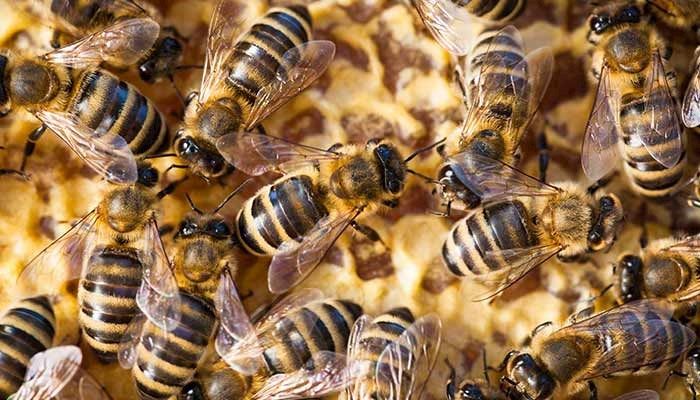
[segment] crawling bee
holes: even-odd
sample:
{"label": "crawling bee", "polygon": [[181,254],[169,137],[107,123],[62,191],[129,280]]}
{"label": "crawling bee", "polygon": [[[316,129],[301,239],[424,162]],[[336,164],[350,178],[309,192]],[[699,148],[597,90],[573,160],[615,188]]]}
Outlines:
{"label": "crawling bee", "polygon": [[468,114],[459,132],[448,136],[445,144],[438,149],[445,160],[438,174],[440,194],[449,214],[453,204],[461,209],[477,207],[481,199],[469,188],[468,175],[478,171],[466,171],[461,167],[472,154],[493,158],[509,165],[515,165],[520,158],[520,143],[538,107],[551,78],[553,67],[553,56],[550,48],[540,48],[525,56],[521,37],[516,28],[509,26],[499,31],[486,31],[480,35],[459,80],[467,106]]}
{"label": "crawling bee", "polygon": [[581,154],[583,170],[590,179],[597,180],[609,173],[616,165],[620,154],[624,162],[624,170],[633,189],[641,195],[654,198],[664,197],[675,193],[686,184],[685,174],[687,162],[685,150],[685,133],[680,124],[676,112],[676,74],[667,63],[672,52],[654,25],[650,23],[648,15],[633,1],[615,1],[596,9],[590,18],[589,42],[595,46],[592,55],[592,73],[598,84],[597,94],[587,125]]}
{"label": "crawling bee", "polygon": [[133,318],[142,312],[156,323],[166,328],[170,326],[169,320],[176,317],[180,309],[176,283],[161,241],[156,220],[156,205],[159,199],[173,191],[178,182],[174,182],[156,194],[154,189],[159,177],[158,170],[145,163],[141,163],[138,170],[138,179],[135,184],[116,187],[107,193],[97,207],[82,218],[79,222],[40,253],[23,270],[17,282],[26,287],[36,287],[47,282],[58,283],[79,279],[78,300],[80,307],[79,321],[85,342],[93,349],[102,362],[112,362],[116,360],[119,344]]}
{"label": "crawling bee", "polygon": [[82,353],[79,347],[73,346],[58,346],[36,354],[30,360],[24,381],[18,391],[6,399],[11,400],[49,400],[53,399],[64,400],[112,400],[109,395],[91,375],[80,367],[82,360]]}
{"label": "crawling bee", "polygon": [[[305,289],[289,295],[277,302],[264,313],[259,313],[250,320],[243,309],[240,299],[231,295],[218,297],[222,301],[227,299],[229,320],[223,319],[216,340],[216,349],[221,358],[200,371],[200,376],[185,387],[179,396],[179,400],[272,399],[319,397],[341,390],[349,381],[349,374],[344,356],[351,328],[362,312],[361,307],[351,301],[335,299],[324,299],[320,291],[313,289]],[[234,293],[232,281],[228,281],[222,293]]]}
{"label": "crawling bee", "polygon": [[621,227],[624,214],[620,200],[613,194],[595,194],[598,184],[586,189],[573,182],[566,182],[556,185],[547,184],[492,159],[474,155],[464,162],[466,169],[479,172],[468,177],[475,190],[486,203],[454,224],[442,248],[443,260],[451,273],[460,277],[470,276],[489,287],[487,292],[478,296],[477,300],[489,299],[498,295],[533,269],[556,255],[561,261],[571,261],[589,252],[604,251],[612,246]]}
{"label": "crawling bee", "polygon": [[15,106],[33,113],[43,124],[29,135],[21,170],[25,167],[27,158],[32,154],[36,142],[48,128],[54,132],[94,170],[114,183],[134,183],[138,178],[135,155],[142,156],[154,154],[167,144],[167,128],[163,115],[136,88],[97,66],[103,61],[118,60],[136,60],[149,50],[158,33],[159,26],[148,17],[122,21],[62,48],[38,57],[18,55],[5,51],[0,54],[0,107],[2,115],[6,115]]}
{"label": "crawling bee", "polygon": [[218,141],[227,134],[255,128],[261,121],[311,84],[325,71],[335,53],[335,46],[332,42],[323,40],[312,40],[311,17],[305,5],[293,5],[281,8],[273,8],[248,31],[239,37],[238,32],[241,22],[236,18],[240,12],[233,0],[221,0],[213,14],[208,38],[204,76],[199,93],[190,102],[186,109],[183,125],[177,132],[174,144],[175,152],[196,173],[208,178],[220,177],[230,171],[230,166],[222,156]]}
{"label": "crawling bee", "polygon": [[592,379],[615,374],[646,374],[656,372],[677,362],[691,347],[695,340],[695,334],[688,328],[672,319],[673,308],[667,302],[658,300],[643,300],[623,305],[579,321],[547,334],[541,333],[534,335],[530,348],[527,352],[510,351],[499,368],[506,371],[502,381],[507,393],[517,394],[529,399],[546,399],[572,396],[588,387],[591,393],[591,399],[597,399],[597,391]]}
{"label": "crawling bee", "polygon": [[349,400],[388,399],[402,400],[419,399],[435,364],[441,341],[441,320],[434,314],[427,315],[416,320],[409,308],[399,307],[391,310],[375,318],[366,315],[358,319],[353,327],[348,346],[348,364],[351,370],[352,382],[345,391]]}
{"label": "crawling bee", "polygon": [[450,374],[446,386],[446,395],[448,400],[515,400],[518,398],[514,397],[506,399],[505,394],[498,389],[492,386],[490,380],[488,373],[489,368],[486,362],[486,354],[484,350],[482,353],[484,379],[464,379],[457,385],[456,372],[454,368],[447,359],[445,361],[450,371]]}
{"label": "crawling bee", "polygon": [[[136,0],[91,0],[75,2],[69,1],[58,2],[51,0],[18,0],[14,4],[29,14],[48,23],[55,29],[52,46],[58,48],[63,43],[62,36],[66,35],[73,40],[108,28],[113,24],[130,19],[150,18],[155,22],[161,19],[156,9],[149,4],[136,2]],[[118,68],[124,68],[137,63],[139,76],[146,82],[151,83],[166,77],[171,80],[182,61],[183,44],[181,38],[170,28],[158,28],[156,39],[143,56],[137,59],[109,59],[109,64]],[[135,40],[151,40],[152,31],[149,35]]]}

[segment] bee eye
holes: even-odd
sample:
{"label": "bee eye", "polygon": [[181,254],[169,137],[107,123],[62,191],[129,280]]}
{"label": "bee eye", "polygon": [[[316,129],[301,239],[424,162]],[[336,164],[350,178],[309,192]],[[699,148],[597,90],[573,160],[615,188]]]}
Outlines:
{"label": "bee eye", "polygon": [[617,20],[621,22],[636,23],[640,22],[641,16],[640,10],[636,6],[632,6],[622,10],[617,16]]}
{"label": "bee eye", "polygon": [[158,181],[158,171],[153,168],[145,168],[139,170],[139,174],[138,181],[142,185],[150,187],[154,186]]}
{"label": "bee eye", "polygon": [[227,225],[222,221],[218,221],[209,226],[208,231],[213,235],[218,237],[222,237],[229,236],[231,233]]}
{"label": "bee eye", "polygon": [[197,228],[197,227],[194,223],[190,222],[183,222],[180,227],[179,231],[179,235],[187,237],[188,236],[190,236],[196,232]]}
{"label": "bee eye", "polygon": [[608,214],[613,211],[614,207],[615,204],[613,199],[608,196],[605,196],[600,199],[599,203],[600,207],[600,210],[602,214]]}
{"label": "bee eye", "polygon": [[190,156],[199,153],[199,148],[192,138],[188,137],[179,141],[177,147],[178,153],[181,155]]}
{"label": "bee eye", "polygon": [[154,63],[151,59],[139,65],[138,70],[139,75],[142,80],[148,83],[154,83]]}
{"label": "bee eye", "polygon": [[609,16],[605,15],[600,15],[592,18],[590,22],[590,29],[594,31],[595,33],[599,34],[603,32],[612,24],[612,20]]}

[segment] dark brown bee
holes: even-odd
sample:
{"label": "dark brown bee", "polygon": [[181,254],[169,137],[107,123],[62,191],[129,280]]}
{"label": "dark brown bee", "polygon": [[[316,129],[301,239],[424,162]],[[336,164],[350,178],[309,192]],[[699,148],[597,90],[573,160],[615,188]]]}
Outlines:
{"label": "dark brown bee", "polygon": [[178,131],[174,144],[175,152],[195,173],[211,178],[222,176],[231,170],[222,154],[218,141],[226,135],[255,128],[268,116],[312,83],[323,73],[334,56],[335,46],[332,42],[321,40],[312,40],[311,17],[305,5],[293,5],[281,8],[273,8],[248,31],[239,37],[238,31],[242,22],[236,17],[241,13],[234,0],[221,0],[213,13],[208,40],[204,76],[200,91],[187,107],[182,128]]}
{"label": "dark brown bee", "polygon": [[488,373],[488,367],[486,361],[486,354],[484,350],[482,354],[484,379],[473,379],[467,378],[458,383],[456,379],[456,372],[454,368],[447,359],[445,361],[450,371],[450,374],[445,388],[446,392],[447,400],[520,400],[514,396],[507,399],[504,393],[491,385],[490,379]]}

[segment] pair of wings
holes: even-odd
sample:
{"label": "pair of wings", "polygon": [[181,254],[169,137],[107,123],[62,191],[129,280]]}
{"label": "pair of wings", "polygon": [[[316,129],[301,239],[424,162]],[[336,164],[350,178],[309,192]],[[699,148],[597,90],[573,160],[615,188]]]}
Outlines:
{"label": "pair of wings", "polygon": [[346,390],[348,400],[363,400],[373,388],[387,388],[389,395],[386,400],[408,400],[419,399],[435,364],[441,341],[441,321],[437,315],[429,314],[418,319],[395,340],[381,350],[377,359],[371,362],[359,359],[362,354],[376,354],[376,341],[367,340],[365,336],[368,332],[382,332],[383,328],[374,323],[370,316],[364,315],[355,322],[348,343],[348,360],[352,382]]}
{"label": "pair of wings", "polygon": [[[262,355],[264,350],[258,338],[263,336],[277,338],[289,338],[292,327],[288,324],[278,323],[286,316],[309,304],[323,300],[324,296],[319,289],[304,289],[284,297],[267,311],[260,319],[253,323],[248,316],[237,293],[233,280],[228,273],[222,276],[215,300],[220,319],[220,324],[215,343],[216,351],[230,367],[245,375],[252,375],[266,366]],[[266,381],[264,386],[255,394],[254,399],[278,399],[319,397],[339,391],[348,384],[350,377],[344,355],[328,351],[322,351],[312,355],[312,359],[307,362],[305,367],[290,373],[273,375]],[[315,326],[317,317],[312,313],[299,313],[294,317],[306,320],[299,322],[305,326]]]}
{"label": "pair of wings", "polygon": [[[93,210],[85,216],[80,221],[31,260],[22,271],[18,279],[20,287],[37,287],[48,282],[57,284],[84,277],[89,273],[91,266],[90,260],[97,256],[95,251],[99,245],[110,242],[106,237],[104,222],[100,221],[97,211]],[[156,220],[151,218],[144,226],[143,234],[140,239],[129,246],[134,246],[142,266],[143,275],[141,285],[137,293],[136,300],[141,311],[154,323],[169,331],[179,319],[180,307],[179,290],[158,231]]]}
{"label": "pair of wings", "polygon": [[[247,119],[243,124],[248,130],[256,126],[264,119],[305,89],[323,74],[335,56],[335,43],[325,40],[316,40],[304,43],[285,52],[280,61],[280,66],[273,81],[260,89]],[[233,0],[220,0],[213,14],[209,29],[203,77],[198,98],[199,105],[207,104],[214,94],[227,87],[226,81],[229,73],[229,64],[243,27],[247,25],[241,18],[242,11],[239,3]]]}
{"label": "pair of wings", "polygon": [[[665,300],[650,299],[633,302],[619,306],[564,327],[552,334],[561,337],[577,336],[587,340],[593,340],[601,344],[615,343],[593,357],[594,361],[578,379],[582,382],[599,377],[652,365],[674,359],[684,353],[693,345],[696,336],[693,330],[672,319],[674,306]],[[683,337],[687,338],[687,346],[670,352],[669,344],[681,341]]]}
{"label": "pair of wings", "polygon": [[475,28],[480,26],[489,25],[490,23],[471,14],[462,6],[458,5],[457,2],[449,0],[413,0],[413,4],[424,23],[433,36],[441,46],[453,54],[460,56],[466,55],[471,49],[471,44],[469,38],[473,37]]}
{"label": "pair of wings", "polygon": [[[524,47],[520,33],[514,26],[507,26],[490,38],[490,42],[485,52],[481,56],[470,59],[471,63],[478,62],[480,66],[473,83],[462,80],[461,84],[470,94],[468,115],[463,125],[462,142],[467,142],[481,129],[494,125],[488,120],[493,119],[491,110],[495,105],[510,104],[512,112],[519,110],[526,110],[526,114],[522,117],[525,122],[515,125],[517,116],[511,116],[502,130],[511,134],[513,143],[519,143],[530,122],[538,109],[552,76],[554,65],[553,53],[549,47],[539,48],[526,55],[521,61],[517,62],[502,50],[516,47],[522,51]],[[465,78],[468,71],[461,71],[460,76]],[[477,68],[467,66],[466,69]]]}
{"label": "pair of wings", "polygon": [[[669,88],[660,54],[656,51],[652,56],[645,82],[639,101],[641,110],[640,115],[646,125],[641,129],[637,129],[630,140],[641,143],[654,160],[666,168],[673,168],[679,161],[683,152],[682,128],[676,113],[676,104]],[[625,77],[613,79],[611,68],[605,63],[602,68],[593,108],[586,127],[581,156],[583,170],[590,180],[596,181],[602,178],[616,167],[619,156],[619,142],[622,131],[620,117],[622,92],[616,81]]]}
{"label": "pair of wings", "polygon": [[23,384],[17,392],[9,397],[8,400],[110,400],[111,398],[94,378],[80,367],[82,360],[81,350],[75,346],[58,346],[34,355],[30,360]]}

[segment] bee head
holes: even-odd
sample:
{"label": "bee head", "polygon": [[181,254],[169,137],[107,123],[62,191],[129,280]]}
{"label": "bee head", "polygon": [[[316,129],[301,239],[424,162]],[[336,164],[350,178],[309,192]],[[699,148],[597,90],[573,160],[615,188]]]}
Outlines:
{"label": "bee head", "polygon": [[684,363],[684,372],[693,374],[697,374],[700,370],[700,347],[695,346],[690,349],[687,354]]}
{"label": "bee head", "polygon": [[526,353],[520,353],[510,359],[507,366],[508,376],[504,382],[509,386],[504,392],[509,393],[509,397],[513,398],[512,391],[532,399],[545,399],[551,397],[556,387],[556,383],[547,371],[540,367],[531,355]]}
{"label": "bee head", "polygon": [[471,190],[460,180],[450,164],[446,164],[438,171],[438,179],[440,183],[438,186],[438,193],[445,204],[458,204],[460,209],[471,209],[476,207],[480,204],[481,200],[478,195]]}
{"label": "bee head", "polygon": [[624,217],[624,212],[619,198],[611,193],[601,196],[598,200],[597,216],[588,234],[588,247],[589,251],[605,251],[610,248],[615,241],[618,233],[621,228]]}
{"label": "bee head", "polygon": [[225,161],[223,157],[212,147],[199,141],[193,136],[187,134],[185,129],[180,129],[176,134],[174,142],[175,154],[188,164],[193,173],[200,175],[206,178],[218,178],[232,171],[233,167]]}
{"label": "bee head", "polygon": [[456,400],[486,400],[484,393],[478,385],[472,382],[466,382],[461,385],[457,393]]}
{"label": "bee head", "polygon": [[185,276],[193,282],[204,282],[220,274],[220,263],[222,256],[231,245],[232,231],[222,217],[211,215],[191,215],[185,217],[178,227],[175,239],[183,244],[177,257],[176,265],[180,266]]}
{"label": "bee head", "polygon": [[619,302],[626,303],[643,298],[641,292],[642,276],[643,262],[641,258],[637,256],[628,254],[623,256],[619,261],[616,267],[616,272],[619,276]]}
{"label": "bee head", "polygon": [[171,36],[167,36],[156,43],[151,53],[138,67],[139,76],[144,81],[148,83],[153,83],[162,77],[172,73],[173,64],[180,59],[183,49],[182,45],[178,40]]}
{"label": "bee head", "polygon": [[[384,191],[392,195],[399,195],[403,190],[406,177],[406,167],[402,157],[396,148],[389,144],[381,143],[375,146],[373,151],[376,158],[379,163],[380,169],[381,179]],[[373,144],[368,143],[368,146],[373,146]]]}

